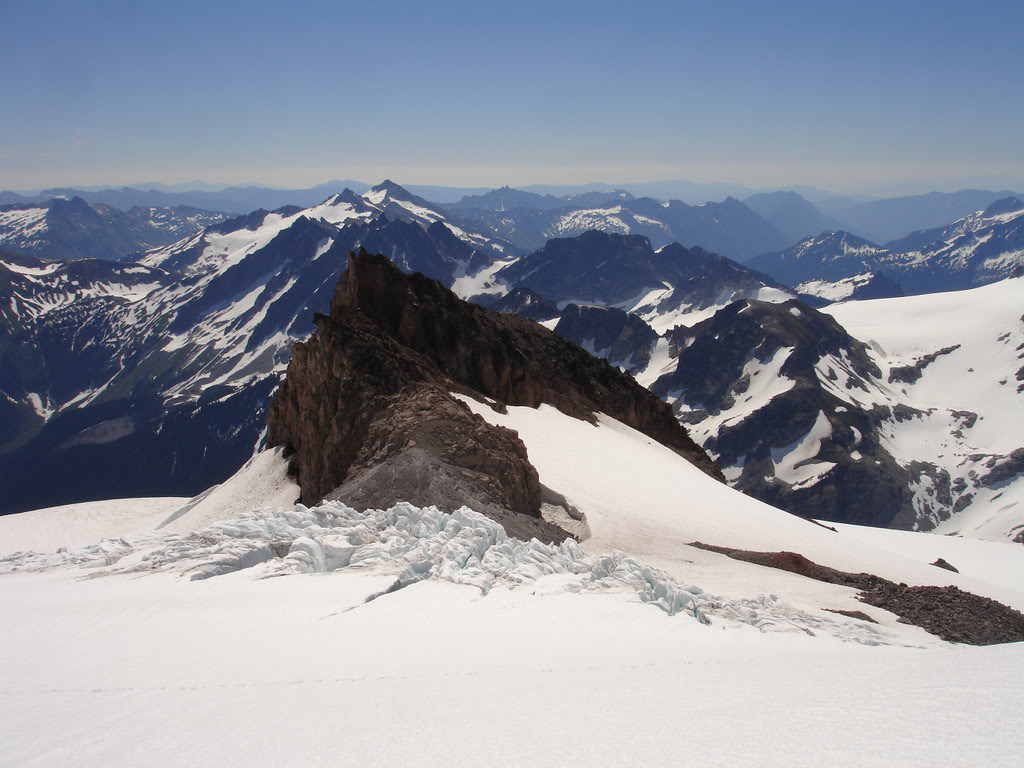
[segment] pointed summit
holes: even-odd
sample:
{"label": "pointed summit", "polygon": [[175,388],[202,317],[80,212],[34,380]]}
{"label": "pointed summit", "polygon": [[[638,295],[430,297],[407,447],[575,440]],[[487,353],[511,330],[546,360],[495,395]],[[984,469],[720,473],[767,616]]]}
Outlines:
{"label": "pointed summit", "polygon": [[370,192],[384,192],[392,196],[397,196],[404,199],[411,197],[411,193],[400,185],[389,179],[386,179],[371,188]]}

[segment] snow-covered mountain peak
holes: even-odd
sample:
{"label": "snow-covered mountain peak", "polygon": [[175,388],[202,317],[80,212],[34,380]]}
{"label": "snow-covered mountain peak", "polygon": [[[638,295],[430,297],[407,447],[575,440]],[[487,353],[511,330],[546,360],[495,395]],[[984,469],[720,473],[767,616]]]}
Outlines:
{"label": "snow-covered mountain peak", "polygon": [[827,231],[815,236],[805,238],[795,245],[791,250],[795,259],[815,258],[819,252],[827,252],[830,259],[842,259],[869,256],[883,252],[883,248],[865,239],[844,231]]}
{"label": "snow-covered mountain peak", "polygon": [[403,187],[389,179],[386,179],[373,187],[362,196],[368,202],[375,205],[381,205],[389,199],[409,200],[415,197]]}

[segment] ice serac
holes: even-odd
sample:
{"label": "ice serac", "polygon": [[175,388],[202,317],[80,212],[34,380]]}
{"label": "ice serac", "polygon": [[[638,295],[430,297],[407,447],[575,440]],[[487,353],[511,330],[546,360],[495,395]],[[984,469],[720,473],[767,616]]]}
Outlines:
{"label": "ice serac", "polygon": [[545,527],[538,517],[545,493],[516,433],[489,425],[450,394],[456,392],[492,399],[497,405],[536,406],[546,403],[579,418],[592,419],[595,412],[604,412],[680,453],[709,474],[721,480],[719,469],[677,423],[669,407],[625,374],[529,320],[464,302],[436,281],[418,274],[405,275],[383,256],[351,253],[328,315],[316,315],[316,331],[308,341],[297,344],[285,378],[268,411],[268,444],[291,446],[303,501],[312,504],[330,494],[362,506],[381,506],[400,500],[451,508],[474,501],[474,507],[515,529]]}

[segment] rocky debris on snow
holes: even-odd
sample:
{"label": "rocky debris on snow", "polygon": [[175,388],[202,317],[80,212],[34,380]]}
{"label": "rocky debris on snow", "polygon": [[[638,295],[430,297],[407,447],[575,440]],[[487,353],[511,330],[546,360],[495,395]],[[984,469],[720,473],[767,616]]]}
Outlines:
{"label": "rocky debris on snow", "polygon": [[959,569],[958,569],[943,558],[939,557],[934,562],[930,564],[937,567],[939,567],[959,574]]}
{"label": "rocky debris on snow", "polygon": [[889,383],[899,382],[912,384],[920,379],[925,368],[941,356],[949,354],[960,348],[961,344],[955,344],[922,356],[912,364],[904,366],[897,366],[890,369],[888,379]]}
{"label": "rocky debris on snow", "polygon": [[860,589],[858,597],[861,601],[896,614],[902,622],[915,625],[949,642],[983,645],[1024,641],[1024,614],[997,601],[968,592],[951,585],[943,587],[899,584],[869,573],[849,573],[818,564],[796,552],[755,552],[693,542],[691,546],[726,555],[730,558],[787,571],[820,581]]}
{"label": "rocky debris on snow", "polygon": [[919,626],[949,642],[982,645],[1024,641],[1024,615],[994,600],[970,593],[953,586],[911,586],[880,580],[875,587],[860,594],[859,599],[868,604],[895,613],[903,622]]}

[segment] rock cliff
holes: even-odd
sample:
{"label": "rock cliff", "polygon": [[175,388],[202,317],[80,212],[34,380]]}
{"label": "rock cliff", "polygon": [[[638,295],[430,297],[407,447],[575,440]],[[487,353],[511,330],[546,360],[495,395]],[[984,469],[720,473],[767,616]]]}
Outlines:
{"label": "rock cliff", "polygon": [[568,414],[589,420],[600,410],[670,447],[719,480],[722,473],[677,422],[668,406],[620,371],[525,318],[504,314],[462,301],[436,281],[419,274],[403,274],[385,256],[352,253],[327,315],[315,315],[315,332],[308,341],[296,344],[286,376],[268,409],[268,444],[290,447],[304,503],[316,503],[329,494],[358,506],[381,506],[400,500],[451,508],[467,504],[523,533],[557,539],[557,531],[540,519],[541,504],[553,497],[542,486],[516,433],[487,424],[450,393],[456,392],[494,401],[494,407],[553,405]]}

